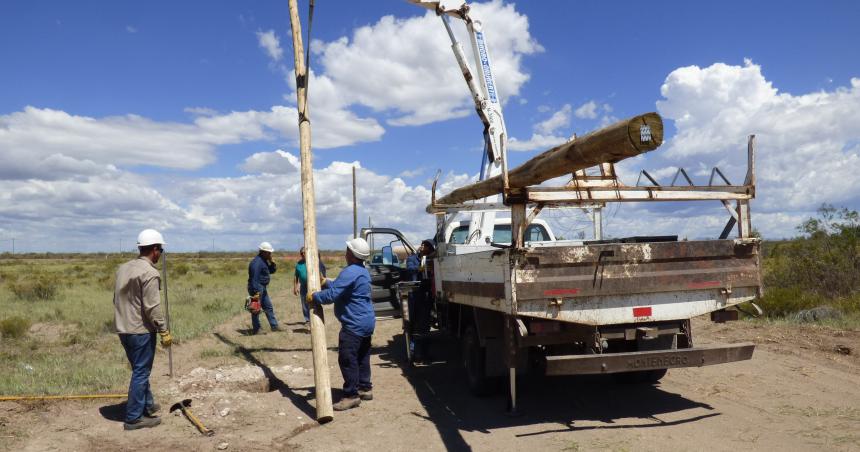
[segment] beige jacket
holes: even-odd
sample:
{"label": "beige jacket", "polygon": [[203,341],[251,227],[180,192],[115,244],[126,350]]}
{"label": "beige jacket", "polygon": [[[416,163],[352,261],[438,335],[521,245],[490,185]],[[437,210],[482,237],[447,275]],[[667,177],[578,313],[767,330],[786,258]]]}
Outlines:
{"label": "beige jacket", "polygon": [[140,334],[167,331],[166,323],[160,307],[160,274],[152,262],[147,258],[142,256],[123,264],[117,269],[114,297],[116,332],[120,334]]}

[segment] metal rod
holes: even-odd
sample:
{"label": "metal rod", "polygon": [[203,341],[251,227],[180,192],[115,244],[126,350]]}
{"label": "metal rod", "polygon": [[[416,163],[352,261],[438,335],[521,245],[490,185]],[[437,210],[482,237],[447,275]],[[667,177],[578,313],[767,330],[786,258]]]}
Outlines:
{"label": "metal rod", "polygon": [[60,400],[83,399],[115,398],[124,398],[128,396],[128,394],[98,394],[76,395],[63,395],[41,396],[35,396],[31,395],[25,396],[0,396],[0,401],[49,400]]}
{"label": "metal rod", "polygon": [[352,183],[353,205],[353,237],[356,238],[358,237],[357,212],[357,202],[356,179],[356,168],[357,167],[353,166],[352,171]]}
{"label": "metal rod", "polygon": [[[162,268],[164,284],[165,319],[167,330],[171,331],[170,315],[168,291],[168,276],[167,253],[162,253]],[[169,375],[172,379],[174,375],[173,366],[173,350],[171,346],[167,347],[168,351],[168,355]]]}

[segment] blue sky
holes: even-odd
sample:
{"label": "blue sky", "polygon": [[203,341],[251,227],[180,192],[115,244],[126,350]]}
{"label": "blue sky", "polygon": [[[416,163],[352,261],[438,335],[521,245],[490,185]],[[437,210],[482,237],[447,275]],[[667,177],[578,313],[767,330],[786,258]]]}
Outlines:
{"label": "blue sky", "polygon": [[[180,250],[217,249],[249,249],[263,239],[291,249],[302,240],[296,172],[289,157],[297,157],[289,22],[285,2],[6,2],[0,4],[0,87],[0,189],[0,253],[16,238],[19,251],[110,251],[122,236],[128,244],[143,227],[160,227]],[[510,132],[523,150],[509,152],[514,165],[574,133],[582,134],[614,120],[653,110],[662,113],[670,135],[661,149],[621,166],[622,177],[644,168],[669,179],[678,165],[703,175],[716,164],[739,180],[746,133],[759,134],[761,194],[753,205],[754,225],[768,238],[786,237],[824,201],[858,209],[857,181],[860,110],[860,64],[855,46],[860,40],[860,3],[841,1],[800,4],[780,2],[663,2],[649,9],[629,2],[534,1],[477,3],[474,12],[483,15]],[[480,162],[481,130],[438,20],[404,1],[342,2],[317,1],[313,31],[311,100],[323,246],[337,248],[351,231],[348,169],[354,162],[361,167],[361,218],[372,216],[417,238],[431,234],[433,219],[421,213],[432,174],[440,168],[449,189],[476,175]],[[615,236],[663,232],[701,238],[718,234],[726,216],[719,205],[624,206],[611,216],[606,231]],[[580,213],[556,214],[557,222],[583,223]],[[826,158],[829,164],[810,168],[811,156]],[[71,233],[73,241],[56,238]]]}

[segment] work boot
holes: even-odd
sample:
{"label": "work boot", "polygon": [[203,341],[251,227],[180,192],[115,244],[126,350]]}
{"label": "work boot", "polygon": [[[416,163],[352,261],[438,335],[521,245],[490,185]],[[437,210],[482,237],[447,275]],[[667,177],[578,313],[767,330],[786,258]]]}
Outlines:
{"label": "work boot", "polygon": [[360,396],[354,396],[352,397],[344,397],[338,402],[333,405],[333,409],[336,411],[343,411],[354,408],[359,406],[361,402]]}
{"label": "work boot", "polygon": [[373,400],[373,397],[372,390],[365,390],[359,389],[358,392],[360,400],[367,401]]}
{"label": "work boot", "polygon": [[276,325],[277,326],[272,326],[271,329],[272,332],[278,332],[283,330],[278,326]]}
{"label": "work boot", "polygon": [[133,430],[145,428],[151,428],[160,425],[161,419],[157,417],[150,417],[142,416],[136,420],[129,422],[124,422],[124,430]]}
{"label": "work boot", "polygon": [[153,403],[152,405],[145,408],[144,412],[144,416],[152,418],[153,417],[157,417],[156,413],[160,412],[161,406],[157,403]]}

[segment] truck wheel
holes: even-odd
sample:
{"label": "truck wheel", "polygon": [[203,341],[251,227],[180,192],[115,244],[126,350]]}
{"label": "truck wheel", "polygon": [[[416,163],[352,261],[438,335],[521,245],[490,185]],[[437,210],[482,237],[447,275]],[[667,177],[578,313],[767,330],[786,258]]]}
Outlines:
{"label": "truck wheel", "polygon": [[463,366],[465,371],[468,386],[470,391],[477,396],[485,396],[493,392],[486,375],[485,361],[485,356],[486,350],[480,346],[479,338],[474,327],[470,325],[466,329],[462,338],[461,346]]}

